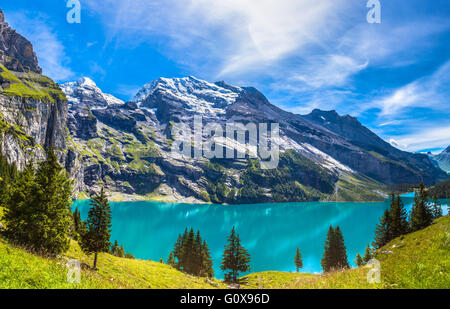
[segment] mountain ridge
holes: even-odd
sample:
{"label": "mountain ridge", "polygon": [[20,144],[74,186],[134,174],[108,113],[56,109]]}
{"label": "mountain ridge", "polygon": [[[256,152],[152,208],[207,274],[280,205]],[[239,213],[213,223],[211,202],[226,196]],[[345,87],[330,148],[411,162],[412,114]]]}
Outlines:
{"label": "mountain ridge", "polygon": [[[1,14],[0,23],[0,49],[3,55],[0,59],[0,112],[4,130],[0,132],[2,153],[20,168],[30,160],[42,160],[50,147],[56,148],[59,158],[74,181],[74,188],[79,197],[85,197],[103,187],[120,197],[195,202],[230,203],[284,202],[322,200],[383,200],[389,185],[399,183],[419,183],[433,184],[449,176],[433,165],[428,157],[406,153],[392,147],[351,117],[317,110],[308,115],[296,115],[273,105],[257,88],[233,86],[223,81],[213,83],[191,76],[179,78],[160,78],[144,85],[131,101],[125,102],[102,91],[92,79],[85,77],[59,86],[42,74],[31,44],[8,26]],[[280,148],[279,166],[271,170],[263,170],[258,161],[250,158],[234,160],[198,158],[176,158],[170,154],[173,142],[172,129],[177,122],[184,122],[192,128],[195,115],[203,116],[203,122],[223,126],[227,123],[279,123],[279,137],[272,142]],[[226,136],[216,136],[215,140],[218,145],[226,143]],[[321,116],[334,119],[332,123],[320,122]],[[246,145],[236,142],[236,148],[245,149]]]}

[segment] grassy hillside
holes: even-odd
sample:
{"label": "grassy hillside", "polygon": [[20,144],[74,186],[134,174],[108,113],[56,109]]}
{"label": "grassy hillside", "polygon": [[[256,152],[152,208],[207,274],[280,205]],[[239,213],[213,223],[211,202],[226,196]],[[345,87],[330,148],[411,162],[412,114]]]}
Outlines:
{"label": "grassy hillside", "polygon": [[[92,265],[93,256],[86,256],[75,241],[71,241],[70,248],[64,256],[52,259],[30,253],[23,249],[10,244],[0,236],[0,289],[9,288],[29,288],[33,289],[50,288],[61,288],[65,289],[77,288],[81,289],[88,288],[129,288],[133,289],[146,288],[159,288],[190,289],[227,287],[223,283],[217,280],[207,280],[187,275],[178,271],[172,267],[161,263],[150,261],[120,258],[104,253],[99,255],[98,265],[99,271],[94,271],[87,269],[85,264]],[[82,263],[81,284],[71,284],[67,282],[67,271],[66,264],[68,259],[76,259]],[[0,207],[0,223],[2,210]]]}
{"label": "grassy hillside", "polygon": [[[98,271],[86,270],[83,263],[88,263],[92,266],[92,256],[88,257],[82,253],[77,243],[73,241],[69,250],[63,258],[51,259],[32,254],[23,249],[8,244],[5,240],[0,238],[0,289],[9,288],[56,288],[69,289],[74,288],[78,289],[91,288],[129,288],[133,289],[148,288],[155,288],[194,289],[227,287],[218,280],[207,281],[203,278],[199,278],[187,275],[167,265],[158,262],[120,258],[104,253],[99,255]],[[67,259],[78,259],[82,263],[81,284],[71,284],[67,282],[67,270],[65,266]]]}
{"label": "grassy hillside", "polygon": [[367,279],[368,267],[363,267],[321,275],[303,274],[280,272],[264,272],[251,274],[245,277],[248,281],[246,288],[329,288],[333,289],[348,288],[415,288],[419,289],[440,288],[450,289],[450,216],[437,219],[434,224],[423,230],[397,238],[379,250],[376,257],[381,262],[381,284],[368,284]]}

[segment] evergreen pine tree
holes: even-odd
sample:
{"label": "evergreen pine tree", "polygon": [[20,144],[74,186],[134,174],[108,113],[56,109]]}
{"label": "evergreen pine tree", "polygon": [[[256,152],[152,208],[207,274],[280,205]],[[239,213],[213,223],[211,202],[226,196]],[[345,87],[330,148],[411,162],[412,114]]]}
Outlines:
{"label": "evergreen pine tree", "polygon": [[67,174],[63,168],[59,163],[56,155],[51,148],[47,153],[47,158],[38,164],[38,168],[35,172],[31,164],[27,166],[11,190],[5,220],[8,229],[7,234],[12,240],[24,245],[32,250],[47,254],[55,255],[63,252],[67,250],[69,246],[69,237],[71,229],[72,219],[72,215],[70,210],[72,189],[72,184]]}
{"label": "evergreen pine tree", "polygon": [[355,261],[355,264],[359,267],[365,264],[364,263],[364,262],[362,258],[359,253],[357,253]]}
{"label": "evergreen pine tree", "polygon": [[299,271],[299,269],[303,268],[303,265],[302,256],[299,248],[296,248],[296,253],[294,261],[296,268],[297,274]]}
{"label": "evergreen pine tree", "polygon": [[125,251],[123,246],[122,244],[118,250],[117,256],[120,257],[125,257]]}
{"label": "evergreen pine tree", "polygon": [[250,256],[247,250],[241,245],[241,241],[238,234],[236,233],[234,225],[231,232],[231,233],[227,240],[228,241],[224,251],[221,265],[221,269],[225,271],[229,270],[229,272],[225,274],[225,281],[235,283],[239,283],[238,277],[240,272],[246,272],[250,270]]}
{"label": "evergreen pine tree", "polygon": [[188,231],[187,227],[183,235],[179,235],[173,249],[169,255],[167,262],[170,265],[186,273],[198,276],[213,276],[212,261],[207,243],[201,239],[200,230],[195,234],[192,228]]}
{"label": "evergreen pine tree", "polygon": [[391,233],[389,241],[395,238],[408,233],[409,229],[407,218],[407,213],[400,196],[398,195],[396,196],[392,195],[392,199],[390,213],[389,217],[391,225]]}
{"label": "evergreen pine tree", "polygon": [[199,276],[205,276],[210,278],[214,277],[213,263],[212,260],[209,248],[205,240],[202,245],[202,267]]}
{"label": "evergreen pine tree", "polygon": [[97,194],[92,197],[91,208],[89,211],[87,222],[87,231],[82,238],[82,249],[88,254],[93,253],[95,254],[93,268],[96,269],[97,265],[98,252],[107,252],[110,246],[111,222],[111,210],[108,199],[103,188],[102,188],[99,194]]}
{"label": "evergreen pine tree", "polygon": [[350,268],[348,261],[345,244],[344,242],[344,238],[339,226],[337,226],[334,231],[335,235],[336,247],[336,261],[337,259],[336,268],[340,269],[349,268]]}
{"label": "evergreen pine tree", "polygon": [[324,254],[321,263],[324,272],[326,272],[331,271],[336,264],[337,262],[336,256],[335,237],[334,228],[330,225],[329,230],[328,228],[327,236],[324,247]]}
{"label": "evergreen pine tree", "polygon": [[171,251],[168,258],[167,263],[169,265],[173,267],[176,267],[175,256],[174,258],[174,253],[175,252]]}
{"label": "evergreen pine tree", "polygon": [[392,238],[392,236],[390,214],[389,210],[385,210],[384,214],[383,215],[380,219],[380,223],[376,226],[374,242],[373,241],[373,245],[376,249],[380,248],[389,242]]}
{"label": "evergreen pine tree", "polygon": [[432,211],[433,219],[435,219],[439,218],[443,216],[442,206],[438,199],[436,195],[433,195]]}
{"label": "evergreen pine tree", "polygon": [[324,254],[321,263],[324,272],[327,272],[339,269],[349,268],[349,265],[343,235],[338,225],[335,229],[330,225],[327,235],[324,248]]}
{"label": "evergreen pine tree", "polygon": [[365,264],[371,260],[373,256],[372,251],[370,247],[369,243],[368,243],[364,253],[363,260],[364,264]]}
{"label": "evergreen pine tree", "polygon": [[424,228],[428,226],[432,223],[433,217],[432,211],[429,208],[427,203],[428,201],[428,197],[427,192],[423,183],[421,182],[418,190],[416,191],[410,217],[411,227],[411,231],[416,231]]}

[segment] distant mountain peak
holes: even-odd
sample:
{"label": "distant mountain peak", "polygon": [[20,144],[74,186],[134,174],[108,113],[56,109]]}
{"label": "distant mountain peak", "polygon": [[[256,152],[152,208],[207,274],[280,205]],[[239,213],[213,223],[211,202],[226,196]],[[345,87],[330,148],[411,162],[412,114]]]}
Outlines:
{"label": "distant mountain peak", "polygon": [[95,82],[91,79],[87,77],[82,77],[78,79],[76,83],[81,87],[94,87],[98,88]]}
{"label": "distant mountain peak", "polygon": [[210,115],[225,114],[225,107],[234,103],[239,95],[243,90],[242,88],[229,85],[224,83],[211,83],[192,76],[177,78],[166,78],[162,77],[145,84],[130,101],[140,106],[150,108],[161,108],[169,104],[175,109],[190,112],[200,113],[204,115]]}
{"label": "distant mountain peak", "polygon": [[111,105],[121,105],[125,103],[123,101],[109,94],[103,92],[96,84],[93,80],[87,77],[80,77],[77,81],[65,83],[60,85],[62,90],[65,94],[70,104],[80,104],[88,106],[90,108],[94,108],[105,107]]}

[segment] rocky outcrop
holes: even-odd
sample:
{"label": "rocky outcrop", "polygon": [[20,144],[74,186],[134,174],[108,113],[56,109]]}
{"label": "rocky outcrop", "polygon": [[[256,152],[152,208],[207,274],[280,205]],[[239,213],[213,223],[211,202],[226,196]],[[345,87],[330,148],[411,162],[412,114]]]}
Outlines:
{"label": "rocky outcrop", "polygon": [[67,126],[68,124],[69,131],[72,136],[78,137],[84,139],[88,139],[97,137],[97,119],[88,107],[75,108],[72,110],[68,117]]}
{"label": "rocky outcrop", "polygon": [[337,147],[337,144],[333,144],[326,148],[326,152],[340,161],[359,171],[384,183],[390,184],[399,183],[406,183],[415,184],[422,181],[428,185],[432,185],[438,180],[446,179],[446,175],[442,171],[435,167],[433,163],[427,155],[402,151],[394,147],[390,144],[386,142],[360,123],[357,119],[348,115],[340,116],[334,111],[324,111],[316,109],[309,114],[301,117],[334,133],[344,138],[350,143],[362,151],[355,153],[350,153],[344,149]]}
{"label": "rocky outcrop", "polygon": [[58,85],[48,78],[40,74],[41,70],[38,64],[37,59],[30,42],[10,28],[4,20],[3,13],[0,9],[0,118],[1,125],[0,134],[1,152],[8,158],[9,162],[15,162],[20,169],[31,160],[35,161],[42,160],[45,156],[45,151],[51,147],[56,149],[61,162],[65,162],[65,153],[67,133],[67,116],[68,108],[66,100]]}
{"label": "rocky outcrop", "polygon": [[9,70],[21,72],[25,72],[32,71],[41,74],[43,70],[39,67],[37,58],[31,43],[25,38],[9,27],[8,23],[5,22],[3,11],[0,8],[0,62],[4,64]]}

